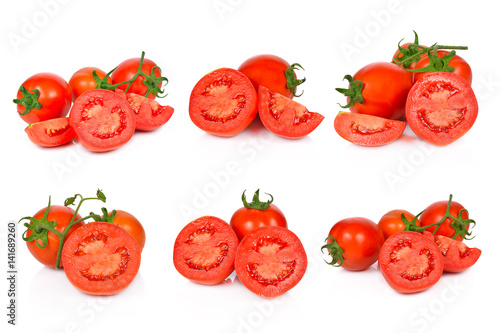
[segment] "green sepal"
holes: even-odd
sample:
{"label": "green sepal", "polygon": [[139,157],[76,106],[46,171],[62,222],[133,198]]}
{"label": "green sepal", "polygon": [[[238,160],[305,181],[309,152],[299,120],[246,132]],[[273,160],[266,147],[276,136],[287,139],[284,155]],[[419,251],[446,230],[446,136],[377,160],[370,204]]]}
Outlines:
{"label": "green sepal", "polygon": [[343,257],[343,250],[339,245],[334,237],[330,236],[325,239],[325,243],[329,240],[333,240],[331,244],[326,244],[321,247],[321,251],[323,254],[323,250],[326,249],[328,250],[328,254],[332,257],[332,261],[330,262],[329,262],[325,260],[326,263],[335,267],[339,267],[343,265],[344,258]]}
{"label": "green sepal", "polygon": [[24,106],[25,110],[21,113],[20,111],[19,113],[20,115],[24,115],[28,114],[31,110],[36,109],[40,109],[44,106],[39,102],[40,91],[38,89],[34,89],[30,91],[28,91],[26,87],[22,86],[19,89],[22,95],[22,98],[16,99],[13,100],[14,103]]}
{"label": "green sepal", "polygon": [[261,202],[259,199],[259,190],[260,192],[259,188],[254,194],[252,201],[252,202],[248,203],[245,194],[246,190],[243,192],[242,197],[242,201],[244,205],[244,207],[251,209],[256,209],[265,211],[265,210],[269,209],[270,206],[274,199],[272,195],[268,193],[265,193],[271,197],[271,199],[266,202]]}
{"label": "green sepal", "polygon": [[305,76],[303,79],[298,79],[296,78],[294,70],[299,68],[303,70],[305,69],[298,63],[293,63],[292,65],[285,70],[285,75],[287,82],[287,87],[292,93],[294,97],[299,97],[303,95],[304,91],[303,90],[301,94],[297,95],[296,94],[296,90],[297,86],[298,86],[306,81],[306,80]]}
{"label": "green sepal", "polygon": [[344,106],[340,105],[343,108],[348,108],[357,103],[364,103],[364,99],[362,96],[363,82],[359,80],[354,80],[351,75],[345,75],[343,79],[349,81],[349,89],[341,88],[336,88],[336,92],[337,91],[341,93],[345,96],[349,98],[349,103]]}

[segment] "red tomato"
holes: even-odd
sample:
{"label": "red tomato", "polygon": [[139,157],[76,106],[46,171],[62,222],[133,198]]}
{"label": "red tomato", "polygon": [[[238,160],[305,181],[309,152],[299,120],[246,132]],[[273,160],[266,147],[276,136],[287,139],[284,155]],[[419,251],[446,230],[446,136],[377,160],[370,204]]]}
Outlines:
{"label": "red tomato", "polygon": [[[131,58],[120,63],[116,68],[111,75],[111,77],[113,84],[117,84],[126,81],[131,80],[138,71],[139,65],[141,58]],[[125,93],[132,93],[137,94],[143,96],[147,93],[148,87],[143,84],[144,77],[143,75],[139,75],[136,80],[132,83],[130,87]],[[155,67],[153,74],[157,77],[161,76],[161,71],[153,61],[146,58],[144,58],[142,66],[142,71],[148,75],[151,75],[151,70]],[[128,84],[122,84],[116,88],[126,91]],[[155,99],[155,95],[150,92],[147,97],[151,99]],[[157,85],[161,90],[161,82]]]}
{"label": "red tomato", "polygon": [[[37,246],[36,241],[40,246],[44,246],[40,240],[26,242],[28,248],[31,254],[41,263],[52,268],[54,268],[56,264],[58,251],[60,242],[60,238],[49,230],[47,233],[48,239],[46,247],[42,249]],[[73,209],[68,207],[55,205],[51,205],[47,217],[47,221],[54,221],[58,224],[53,228],[59,232],[63,232],[70,222],[75,212]],[[70,228],[66,236],[65,242],[68,240],[69,236],[79,228],[85,224],[85,222],[81,221]],[[36,219],[41,220],[47,208],[43,208],[36,213],[33,217]],[[28,229],[25,237],[29,237],[32,235],[32,231]],[[75,221],[81,219],[81,217],[78,213],[75,218]],[[63,266],[61,263],[59,267]]]}
{"label": "red tomato", "polygon": [[[336,88],[338,91],[348,96],[350,91],[355,92],[355,97],[348,97],[348,105],[351,112],[371,115],[389,119],[400,119],[404,114],[407,95],[413,84],[412,78],[412,74],[394,64],[386,62],[377,62],[365,66],[356,73],[350,81],[350,76],[345,76],[350,82],[349,90]],[[361,90],[359,85],[361,81],[362,85]]]}
{"label": "red tomato", "polygon": [[[287,79],[285,72],[291,66],[288,62],[278,56],[267,54],[263,54],[252,57],[243,62],[238,69],[240,71],[248,77],[254,86],[255,90],[258,91],[260,84],[273,92],[281,94],[288,98],[292,99],[296,92],[296,86],[302,83],[302,80],[296,80],[293,74],[293,78]],[[292,90],[286,85],[289,84]]]}
{"label": "red tomato", "polygon": [[30,124],[25,129],[25,131],[32,142],[43,147],[53,147],[65,144],[75,139],[76,135],[69,123],[69,118],[58,118]]}
{"label": "red tomato", "polygon": [[[427,207],[420,217],[421,225],[423,227],[439,222],[444,216],[448,205],[448,201],[439,201],[434,203]],[[442,235],[451,238],[455,235],[456,229],[451,226],[452,219],[446,218],[442,224],[438,229],[434,235]],[[454,217],[458,217],[459,212],[465,208],[459,203],[452,200],[449,213]],[[470,217],[464,209],[461,214],[462,219],[466,220]],[[428,231],[433,233],[437,226],[432,226],[425,229]],[[458,241],[462,241],[463,239],[459,234],[455,239]],[[466,229],[469,230],[469,225],[467,225]]]}
{"label": "red tomato", "polygon": [[[417,63],[425,54],[422,54],[405,67],[403,62],[403,64],[400,65],[404,68],[407,68],[414,69]],[[403,55],[399,49],[394,53],[393,57],[393,61],[399,60],[400,61]],[[401,45],[401,48],[406,49],[408,49],[408,46],[415,43],[403,43],[405,44]],[[426,47],[424,46],[422,45],[422,47]]]}
{"label": "red tomato", "polygon": [[[17,93],[17,99],[13,100],[17,104],[17,110],[23,120],[29,124],[66,116],[71,106],[71,89],[67,82],[61,77],[52,73],[40,73],[32,76],[23,83]],[[38,90],[39,96],[36,96],[36,90]],[[26,110],[30,110],[25,114]]]}
{"label": "red tomato", "polygon": [[[84,67],[73,74],[69,81],[69,84],[72,92],[72,96],[73,102],[83,93],[89,90],[95,89],[97,84],[93,76],[93,71],[96,71],[97,76],[102,79],[107,73],[95,67]],[[108,76],[107,82],[112,85],[112,80]]]}
{"label": "red tomato", "polygon": [[381,272],[388,283],[393,289],[401,293],[413,293],[425,290],[434,285],[440,278],[443,272],[444,264],[443,257],[437,245],[431,240],[419,233],[411,231],[404,231],[395,234],[387,239],[383,245],[378,259]]}
{"label": "red tomato", "polygon": [[455,141],[464,135],[472,126],[477,118],[478,110],[478,104],[476,98],[472,89],[466,80],[455,74],[443,72],[429,73],[418,80],[408,94],[408,99],[406,105],[406,118],[409,125],[414,132],[421,138],[430,143],[441,146],[447,145]]}
{"label": "red tomato", "polygon": [[393,141],[400,137],[403,133],[406,126],[406,122],[395,120],[391,120],[379,117],[369,115],[352,113],[350,112],[340,112],[336,117],[334,121],[334,127],[337,133],[343,138],[348,141],[361,146],[371,146],[371,147],[384,145]]}
{"label": "red tomato", "polygon": [[[376,224],[372,221],[368,219],[360,217],[353,217],[344,219],[336,223],[330,230],[326,245],[321,249],[326,248],[333,259],[332,264],[340,264],[343,268],[354,271],[364,270],[377,261],[380,249],[383,243],[383,235],[378,229]],[[336,241],[337,245],[333,242],[333,238]]]}
{"label": "red tomato", "polygon": [[229,225],[221,219],[211,216],[203,216],[187,224],[181,231],[177,237],[174,246],[173,259],[175,267],[179,273],[188,279],[195,282],[208,285],[215,285],[225,280],[234,270],[234,260],[238,243],[238,239],[236,235]]}
{"label": "red tomato", "polygon": [[84,93],[74,102],[70,115],[70,125],[75,130],[78,140],[86,149],[96,152],[101,152],[113,150],[118,148],[130,140],[135,130],[136,121],[134,112],[126,100],[122,98],[113,92],[101,89],[94,89]]}
{"label": "red tomato", "polygon": [[[382,233],[384,237],[384,240],[388,239],[392,235],[405,230],[405,225],[401,217],[402,213],[407,220],[411,222],[416,216],[405,210],[399,209],[395,209],[397,210],[392,210],[382,216],[382,217],[378,223],[378,228]],[[421,224],[418,218],[416,221],[416,226],[420,227]]]}
{"label": "red tomato", "polygon": [[112,223],[119,226],[133,236],[138,243],[141,251],[141,253],[143,249],[145,244],[146,236],[145,231],[142,225],[138,219],[131,214],[121,210],[116,210],[116,214],[114,218]]}
{"label": "red tomato", "polygon": [[227,68],[222,68],[211,72],[206,75],[196,84],[191,93],[189,107],[189,115],[194,124],[203,130],[211,134],[226,137],[234,136],[244,130],[255,118],[257,111],[257,94],[250,80],[242,73],[233,69]]}
{"label": "red tomato", "polygon": [[79,290],[90,295],[114,295],[126,288],[134,279],[139,269],[141,260],[141,251],[137,242],[128,232],[114,224],[103,222],[94,222],[85,225],[74,232],[65,242],[62,254],[62,260],[68,280]]}
{"label": "red tomato", "polygon": [[[454,55],[452,59],[449,61],[448,65],[454,68],[453,73],[464,78],[471,86],[472,80],[472,71],[470,66],[464,59],[457,55]],[[426,55],[413,67],[416,69],[427,67],[430,63],[429,57]],[[413,73],[413,78],[414,82],[416,82],[427,73],[425,72],[423,73]],[[439,58],[443,58],[445,56],[450,53],[448,51],[438,50],[437,54]]]}
{"label": "red tomato", "polygon": [[292,232],[286,228],[275,226],[262,227],[244,237],[237,249],[235,264],[235,269],[239,280],[247,289],[260,296],[268,298],[278,296],[288,291],[298,284],[306,272],[307,264],[307,256],[303,246],[298,237]]}
{"label": "red tomato", "polygon": [[324,117],[320,113],[311,112],[304,106],[280,94],[272,92],[264,86],[260,86],[259,91],[259,104],[258,108],[260,118],[264,126],[273,133],[286,138],[293,139],[304,137],[316,129],[319,124],[323,121]]}

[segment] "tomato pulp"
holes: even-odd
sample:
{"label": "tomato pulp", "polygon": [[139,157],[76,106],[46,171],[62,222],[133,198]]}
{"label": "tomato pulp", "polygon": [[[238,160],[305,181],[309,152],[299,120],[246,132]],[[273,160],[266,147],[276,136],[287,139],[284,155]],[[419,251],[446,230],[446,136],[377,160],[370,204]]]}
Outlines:
{"label": "tomato pulp", "polygon": [[57,118],[39,122],[33,123],[26,127],[25,131],[32,142],[43,147],[53,147],[65,144],[76,138],[76,134],[70,125],[69,118]]}

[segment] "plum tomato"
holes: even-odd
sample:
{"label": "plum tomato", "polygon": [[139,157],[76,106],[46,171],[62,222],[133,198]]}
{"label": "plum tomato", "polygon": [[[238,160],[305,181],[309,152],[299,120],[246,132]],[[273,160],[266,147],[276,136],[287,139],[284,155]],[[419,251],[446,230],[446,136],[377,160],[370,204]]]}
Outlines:
{"label": "plum tomato", "polygon": [[[433,203],[427,207],[420,217],[421,225],[423,227],[427,227],[426,230],[436,235],[440,235],[453,238],[457,232],[457,231],[452,225],[453,220],[449,217],[446,218],[440,226],[434,225],[433,224],[440,222],[446,214],[448,205],[450,205],[448,213],[455,218],[458,218],[460,213],[460,218],[465,221],[469,219],[468,213],[460,203],[453,201],[448,201],[444,200]],[[462,241],[463,237],[460,235],[458,233],[454,240]],[[469,223],[464,228],[469,231]],[[434,230],[438,227],[437,231]]]}
{"label": "plum tomato", "polygon": [[25,128],[25,131],[32,142],[43,147],[53,147],[65,144],[75,139],[76,135],[69,122],[69,118],[57,118],[40,122],[32,123]]}
{"label": "plum tomato", "polygon": [[[452,72],[457,75],[463,77],[471,86],[472,82],[472,71],[470,65],[461,57],[456,54],[452,56],[451,60],[447,61],[446,65],[451,67],[454,69]],[[414,69],[420,69],[429,66],[430,60],[428,55],[424,55],[415,65]],[[437,53],[437,58],[441,59],[450,54],[450,51],[438,50]],[[418,73],[420,72],[413,72],[413,81],[416,82],[428,72]],[[432,50],[432,54],[435,54]]]}
{"label": "plum tomato", "polygon": [[[89,90],[96,89],[97,83],[93,76],[93,72],[95,71],[97,76],[102,79],[106,76],[106,72],[95,67],[84,67],[75,72],[72,76],[69,81],[69,85],[71,89],[73,102],[83,93]],[[108,84],[112,84],[112,80],[108,76],[107,81]]]}
{"label": "plum tomato", "polygon": [[298,237],[291,231],[285,228],[277,226],[260,227],[244,237],[238,247],[235,262],[235,269],[239,280],[247,289],[260,296],[269,298],[278,296],[288,291],[298,284],[306,272],[307,264],[307,256],[303,246]]}
{"label": "plum tomato", "polygon": [[116,210],[116,213],[113,219],[112,223],[119,226],[126,231],[136,239],[142,252],[145,244],[146,236],[144,228],[140,222],[136,217],[129,213],[125,211],[121,210]]}
{"label": "plum tomato", "polygon": [[203,216],[187,224],[181,231],[177,237],[174,245],[173,258],[174,266],[181,275],[190,280],[201,284],[214,285],[224,281],[234,270],[234,261],[238,244],[238,238],[230,226],[226,222],[219,218],[211,216]]}
{"label": "plum tomato", "polygon": [[[131,80],[137,74],[141,62],[141,58],[132,58],[121,62],[111,74],[112,83],[115,84]],[[143,75],[139,75],[132,83],[128,89],[128,83],[119,85],[117,88],[126,92],[127,93],[134,93],[151,99],[155,99],[156,95],[152,92],[145,96],[149,88],[143,83],[145,78]],[[146,75],[151,75],[157,77],[161,77],[161,69],[151,60],[143,57],[142,70]],[[161,82],[158,83],[158,88],[161,89]]]}
{"label": "plum tomato", "polygon": [[[397,210],[392,210],[382,216],[382,217],[378,223],[378,228],[382,233],[384,237],[384,241],[394,234],[405,230],[405,224],[402,219],[402,215],[410,222],[414,220],[416,216],[405,210],[399,209],[395,209]],[[418,217],[415,221],[415,224],[418,228],[421,225]]]}

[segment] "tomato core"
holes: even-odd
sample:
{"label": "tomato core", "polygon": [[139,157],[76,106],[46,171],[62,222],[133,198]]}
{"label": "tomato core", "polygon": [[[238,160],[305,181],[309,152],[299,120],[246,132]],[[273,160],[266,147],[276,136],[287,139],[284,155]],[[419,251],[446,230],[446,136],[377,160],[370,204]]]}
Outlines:
{"label": "tomato core", "polygon": [[69,124],[69,122],[68,122],[64,124],[64,125],[57,128],[45,128],[45,133],[50,137],[52,137],[60,135],[66,132],[71,128]]}
{"label": "tomato core", "polygon": [[408,266],[402,271],[401,277],[410,281],[418,280],[429,276],[434,269],[434,255],[426,248],[421,250],[418,256],[414,256],[411,252],[412,244],[411,240],[401,239],[393,249],[390,256],[391,263],[395,264],[402,259],[408,262]]}
{"label": "tomato core", "polygon": [[229,250],[228,244],[225,242],[218,242],[215,247],[209,239],[216,233],[216,229],[214,225],[207,224],[189,235],[184,244],[197,246],[199,249],[193,257],[185,259],[185,263],[192,269],[208,271],[221,265],[221,264],[227,255]]}
{"label": "tomato core", "polygon": [[353,133],[364,135],[363,134],[369,135],[370,134],[383,132],[388,130],[392,127],[391,123],[379,118],[374,118],[370,124],[360,124],[354,121],[352,123],[351,128]]}
{"label": "tomato core", "polygon": [[[245,106],[246,102],[246,98],[244,94],[236,94],[232,97],[230,89],[233,84],[232,79],[227,76],[223,76],[223,77],[206,86],[201,95],[215,100],[217,103],[210,103],[208,107],[200,112],[207,121],[220,122],[224,123],[230,120],[235,119]],[[228,97],[230,98],[223,98]]]}
{"label": "tomato core", "polygon": [[91,132],[92,136],[102,139],[108,139],[120,134],[125,129],[126,121],[126,113],[120,106],[114,106],[110,113],[105,111],[103,99],[98,97],[91,97],[84,106],[84,108],[81,114],[81,121],[90,122],[94,121],[109,124],[109,126],[99,126]]}

